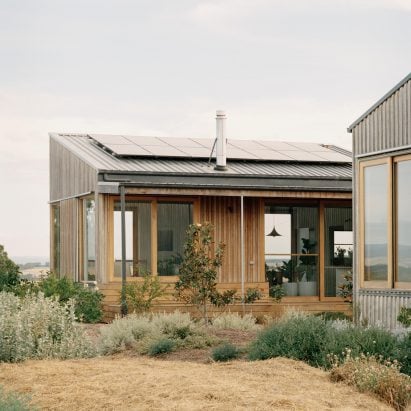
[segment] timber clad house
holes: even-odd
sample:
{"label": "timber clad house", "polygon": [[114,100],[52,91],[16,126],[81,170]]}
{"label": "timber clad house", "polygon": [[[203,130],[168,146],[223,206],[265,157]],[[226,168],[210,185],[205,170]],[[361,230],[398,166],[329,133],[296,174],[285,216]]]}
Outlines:
{"label": "timber clad house", "polygon": [[354,162],[354,216],[355,226],[354,301],[360,311],[360,316],[372,324],[381,324],[390,329],[398,328],[397,317],[401,306],[411,307],[411,123],[411,74],[409,74],[347,129],[352,133]]}
{"label": "timber clad house", "polygon": [[[248,288],[259,288],[263,293],[263,299],[245,308],[258,316],[275,314],[290,305],[311,312],[333,311],[348,311],[349,307],[338,295],[338,289],[352,265],[352,166],[351,153],[337,147],[310,143],[291,143],[267,141],[227,140],[225,136],[225,114],[217,111],[217,139],[141,137],[110,135],[50,134],[51,270],[62,276],[71,276],[75,281],[94,282],[105,295],[104,308],[108,320],[119,310],[119,296],[124,268],[127,282],[140,281],[143,273],[149,272],[159,277],[162,283],[169,284],[170,292],[156,302],[155,310],[168,311],[188,309],[171,295],[182,257],[186,228],[191,223],[209,222],[213,224],[215,242],[224,242],[226,246],[223,265],[219,271],[218,284],[219,289],[237,289],[240,294]],[[269,289],[276,285],[283,287],[286,294],[279,305],[269,298]],[[243,308],[239,305],[230,308],[239,311]]]}

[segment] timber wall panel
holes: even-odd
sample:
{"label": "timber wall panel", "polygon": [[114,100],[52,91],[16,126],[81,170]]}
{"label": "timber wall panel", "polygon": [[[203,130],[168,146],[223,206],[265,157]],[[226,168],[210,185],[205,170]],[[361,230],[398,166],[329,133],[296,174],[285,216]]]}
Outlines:
{"label": "timber wall panel", "polygon": [[50,141],[50,201],[54,201],[68,197],[96,191],[97,177],[97,171],[77,157],[63,146],[51,138]]}
{"label": "timber wall panel", "polygon": [[68,276],[74,280],[78,280],[79,267],[78,262],[79,237],[78,233],[79,203],[79,199],[71,199],[60,202],[60,276]]}
{"label": "timber wall panel", "polygon": [[112,268],[114,251],[112,248],[112,242],[109,238],[114,238],[112,219],[113,210],[111,208],[111,202],[109,196],[102,194],[96,194],[95,197],[97,214],[96,212],[96,248],[97,252],[96,257],[96,265],[97,281],[100,283],[107,283],[109,279],[109,272]]}

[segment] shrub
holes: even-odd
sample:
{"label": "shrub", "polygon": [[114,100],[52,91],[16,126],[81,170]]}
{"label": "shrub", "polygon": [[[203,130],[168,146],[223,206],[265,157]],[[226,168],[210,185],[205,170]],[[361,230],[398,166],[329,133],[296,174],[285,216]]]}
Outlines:
{"label": "shrub", "polygon": [[0,245],[0,291],[9,291],[18,284],[19,280],[19,269],[18,265],[13,262],[8,256],[4,249],[4,246]]}
{"label": "shrub", "polygon": [[358,388],[362,392],[369,392],[374,394],[397,410],[404,410],[411,401],[411,378],[399,372],[398,365],[394,362],[385,362],[383,363],[374,356],[362,356],[353,358],[349,350],[346,356],[342,363],[336,361],[331,371],[330,377],[332,381],[343,381]]}
{"label": "shrub", "polygon": [[162,296],[166,289],[162,287],[158,276],[154,276],[147,273],[142,274],[143,282],[136,282],[125,284],[125,293],[127,305],[129,312],[142,313],[150,310],[155,299]]}
{"label": "shrub", "polygon": [[56,298],[45,298],[42,293],[35,295],[31,294],[20,298],[11,293],[0,292],[0,361],[15,362],[31,358],[64,358],[87,357],[94,355],[94,350],[89,339],[85,336],[83,330],[75,323],[74,302],[70,300],[65,304],[61,305]]}
{"label": "shrub", "polygon": [[238,349],[233,345],[229,343],[226,343],[222,345],[215,348],[212,353],[212,357],[214,361],[224,362],[227,361],[238,358],[238,357],[240,353]]}
{"label": "shrub", "polygon": [[35,292],[41,291],[45,297],[57,297],[60,303],[65,304],[72,298],[75,302],[75,313],[78,320],[87,323],[96,323],[101,321],[103,315],[102,306],[103,295],[101,292],[84,287],[83,284],[73,282],[72,280],[66,277],[58,278],[54,273],[48,273],[48,275],[44,277],[37,283],[31,286],[28,286],[28,291]]}
{"label": "shrub", "polygon": [[314,315],[316,315],[321,316],[323,319],[327,321],[344,320],[350,321],[351,319],[349,316],[342,312],[338,312],[326,311],[324,312],[322,312]]}
{"label": "shrub", "polygon": [[156,356],[167,353],[171,352],[174,348],[176,343],[172,340],[167,338],[163,338],[156,341],[151,344],[148,350],[148,354],[151,356]]}
{"label": "shrub", "polygon": [[408,308],[404,306],[402,306],[398,315],[397,320],[405,327],[411,327],[411,308]]}
{"label": "shrub", "polygon": [[208,336],[200,326],[192,321],[189,314],[176,312],[171,314],[163,314],[143,315],[131,314],[125,317],[116,319],[109,325],[101,330],[101,336],[98,344],[100,351],[104,354],[108,354],[121,351],[127,349],[133,349],[141,354],[145,354],[149,352],[152,345],[161,340],[168,339],[173,341],[175,348],[202,348],[211,345],[214,341],[213,337]]}
{"label": "shrub", "polygon": [[411,376],[411,332],[408,332],[407,334],[399,338],[397,349],[398,349],[397,354],[394,358],[397,359],[400,364],[401,368],[400,367],[401,372],[410,376]]}
{"label": "shrub", "polygon": [[0,385],[0,410],[7,411],[34,411],[37,409],[29,405],[29,398],[23,395],[17,393],[11,392],[5,392]]}
{"label": "shrub", "polygon": [[325,365],[323,353],[327,337],[328,327],[325,321],[318,317],[305,315],[300,313],[295,313],[290,316],[286,316],[281,319],[262,332],[256,340],[250,345],[249,358],[252,360],[261,360],[281,356],[304,361],[314,366],[321,366]]}
{"label": "shrub", "polygon": [[252,331],[261,329],[261,326],[256,324],[257,319],[250,314],[248,314],[241,316],[237,313],[223,313],[223,314],[215,318],[212,323],[213,327],[217,329],[233,329],[245,331]]}

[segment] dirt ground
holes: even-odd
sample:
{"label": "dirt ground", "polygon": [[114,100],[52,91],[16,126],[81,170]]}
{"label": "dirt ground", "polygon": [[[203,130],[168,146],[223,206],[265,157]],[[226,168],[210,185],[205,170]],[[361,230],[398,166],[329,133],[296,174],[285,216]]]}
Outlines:
{"label": "dirt ground", "polygon": [[205,364],[197,362],[156,359],[139,356],[132,357],[124,355],[83,360],[53,361],[29,361],[19,364],[0,364],[0,384],[8,389],[31,395],[33,404],[44,410],[270,410],[383,410],[390,409],[377,400],[342,384],[331,383],[326,372],[296,361],[281,358],[258,362],[237,361],[229,363],[213,363]]}

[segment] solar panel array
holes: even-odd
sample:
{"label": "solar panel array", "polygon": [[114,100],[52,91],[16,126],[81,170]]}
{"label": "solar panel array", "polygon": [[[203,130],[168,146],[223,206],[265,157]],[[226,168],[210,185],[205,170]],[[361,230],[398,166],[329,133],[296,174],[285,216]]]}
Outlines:
{"label": "solar panel array", "polygon": [[[214,139],[192,138],[175,138],[111,135],[91,134],[90,136],[99,147],[118,157],[156,157],[179,158],[209,158],[214,144]],[[269,141],[241,140],[228,140],[227,147],[227,158],[233,160],[280,161],[325,162],[347,162],[352,161],[350,157],[321,145],[313,143],[294,143]]]}

